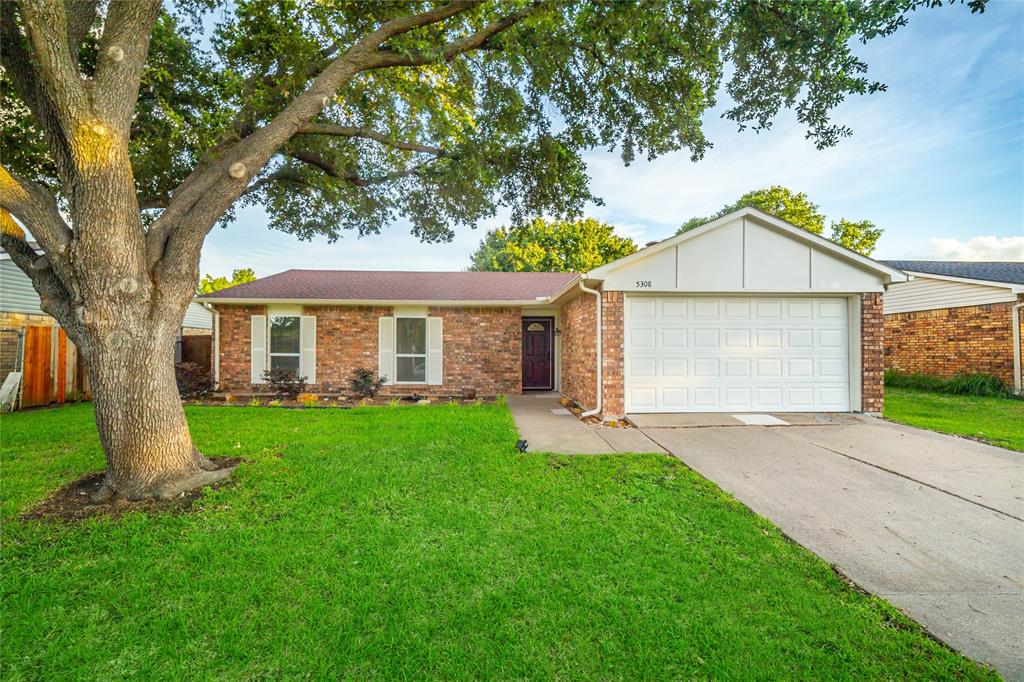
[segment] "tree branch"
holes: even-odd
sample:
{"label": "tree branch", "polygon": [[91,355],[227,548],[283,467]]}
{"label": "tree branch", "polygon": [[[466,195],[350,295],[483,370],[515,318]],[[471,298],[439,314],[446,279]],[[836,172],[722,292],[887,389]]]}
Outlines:
{"label": "tree branch", "polygon": [[7,210],[0,208],[0,245],[10,256],[15,265],[29,277],[40,298],[42,310],[57,319],[60,324],[66,328],[73,328],[76,324],[72,299],[63,283],[52,268],[46,266],[47,256],[38,254],[25,240],[25,233]]}
{"label": "tree branch", "polygon": [[330,162],[311,152],[303,150],[295,150],[284,152],[287,156],[317,168],[329,176],[346,181],[355,186],[362,187],[379,184],[422,173],[429,163],[417,164],[396,172],[367,178],[351,171],[340,170]]}
{"label": "tree branch", "polygon": [[66,132],[70,132],[73,126],[83,118],[82,106],[88,101],[86,85],[78,68],[78,56],[77,49],[73,55],[68,41],[69,25],[63,2],[48,2],[21,0],[19,7],[34,58],[35,74],[43,84],[54,105],[57,116]]}
{"label": "tree branch", "polygon": [[72,232],[59,212],[56,200],[50,192],[41,185],[10,173],[4,166],[0,164],[0,208],[10,212],[26,225],[40,245],[47,253],[61,260],[72,237]]}
{"label": "tree branch", "polygon": [[100,42],[96,73],[94,79],[94,90],[105,102],[107,115],[113,118],[112,122],[127,132],[134,113],[134,109],[138,96],[138,91],[152,34],[152,29],[160,10],[161,0],[113,0],[104,23],[104,30]]}
{"label": "tree branch", "polygon": [[364,138],[376,141],[387,146],[402,150],[431,154],[437,156],[442,156],[446,153],[441,148],[415,143],[404,142],[390,138],[381,133],[368,128],[336,125],[330,124],[307,123],[299,127],[298,134]]}
{"label": "tree branch", "polygon": [[68,42],[72,56],[77,55],[80,46],[96,19],[99,0],[65,0],[67,19],[67,26]]}
{"label": "tree branch", "polygon": [[441,61],[450,61],[455,57],[468,51],[484,48],[489,40],[518,23],[541,5],[538,1],[528,7],[496,21],[465,37],[448,43],[437,52],[431,51],[416,51],[406,54],[401,54],[385,47],[378,51],[379,62],[371,68],[384,68],[400,66],[420,66]]}

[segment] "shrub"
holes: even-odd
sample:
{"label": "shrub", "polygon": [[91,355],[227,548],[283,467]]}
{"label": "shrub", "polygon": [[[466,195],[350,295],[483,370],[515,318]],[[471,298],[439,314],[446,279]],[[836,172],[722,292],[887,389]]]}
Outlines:
{"label": "shrub", "polygon": [[378,376],[376,372],[368,368],[358,368],[353,371],[350,385],[354,394],[363,398],[372,398],[377,394],[386,381],[386,377],[382,376]]}
{"label": "shrub", "polygon": [[930,375],[914,373],[904,373],[897,370],[889,370],[885,372],[885,385],[889,387],[904,388],[961,395],[986,396],[1009,396],[1010,392],[1005,384],[999,377],[985,373],[960,373],[949,379]]}
{"label": "shrub", "polygon": [[296,398],[298,402],[306,407],[313,407],[318,403],[319,399],[318,395],[313,393],[301,393]]}
{"label": "shrub", "polygon": [[216,383],[210,372],[195,363],[187,362],[175,364],[176,383],[180,396],[185,399],[194,399],[207,397],[216,389]]}
{"label": "shrub", "polygon": [[261,404],[260,400],[256,397],[252,397],[250,401],[246,404],[250,407],[259,407],[262,405]]}
{"label": "shrub", "polygon": [[307,384],[307,377],[299,375],[292,370],[284,368],[277,368],[264,371],[263,376],[264,381],[275,395],[294,400],[305,391]]}
{"label": "shrub", "polygon": [[269,401],[267,405],[270,407],[280,407],[282,403],[281,402],[280,400],[273,400]]}
{"label": "shrub", "polygon": [[950,393],[961,395],[988,396],[1002,396],[1010,393],[1007,387],[999,377],[984,373],[973,373],[971,374],[958,374],[949,380],[947,387]]}

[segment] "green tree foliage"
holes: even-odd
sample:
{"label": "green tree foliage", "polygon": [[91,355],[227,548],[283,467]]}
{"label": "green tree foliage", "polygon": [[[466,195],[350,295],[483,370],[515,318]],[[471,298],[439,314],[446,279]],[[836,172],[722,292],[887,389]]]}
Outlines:
{"label": "green tree foliage", "polygon": [[253,269],[249,268],[234,269],[230,281],[224,276],[214,277],[210,274],[206,274],[202,278],[197,292],[202,295],[212,293],[233,286],[256,280],[256,276]]}
{"label": "green tree foliage", "polygon": [[[709,146],[701,122],[724,88],[732,103],[726,114],[740,128],[767,129],[780,109],[792,108],[818,148],[833,145],[852,131],[828,116],[846,97],[877,92],[886,86],[867,77],[867,65],[854,54],[854,45],[891,34],[905,24],[910,10],[942,4],[932,0],[869,3],[816,0],[607,2],[510,0],[452,3],[452,11],[391,36],[368,57],[349,58],[354,45],[385,22],[428,12],[439,5],[419,0],[309,3],[298,0],[169,0],[152,28],[131,129],[131,160],[145,223],[152,222],[170,203],[174,188],[264,130],[333,66],[347,59],[358,72],[324,97],[325,106],[310,120],[290,119],[295,134],[274,131],[274,148],[236,203],[220,216],[229,223],[238,205],[260,205],[270,213],[272,226],[305,239],[320,234],[336,240],[347,228],[366,235],[404,217],[417,237],[430,242],[450,239],[455,229],[491,216],[498,205],[510,208],[515,224],[538,214],[572,218],[591,199],[582,153],[591,148],[617,148],[624,162],[686,149],[698,160]],[[40,123],[19,100],[18,88],[2,87],[4,162],[11,173],[43,183],[67,201]],[[86,78],[96,71],[103,17],[80,44],[80,69]],[[4,40],[17,40],[18,9],[9,1],[3,23],[13,30]],[[985,0],[970,0],[971,11],[982,11]]]}
{"label": "green tree foliage", "polygon": [[526,223],[489,231],[472,256],[471,271],[538,271],[585,272],[632,253],[638,249],[632,239],[616,235],[612,226],[590,218],[574,220],[548,220],[536,218]]}
{"label": "green tree foliage", "polygon": [[874,223],[866,220],[856,221],[843,219],[832,223],[830,240],[846,248],[860,253],[869,257],[873,253],[884,230],[876,227]]}
{"label": "green tree foliage", "polygon": [[[694,217],[687,221],[677,230],[677,234],[691,230],[715,219],[745,207],[754,207],[811,233],[822,235],[827,220],[818,207],[804,192],[795,192],[783,186],[775,185],[770,187],[747,192],[735,202],[725,206],[709,217]],[[842,219],[831,223],[831,240],[842,246],[868,256],[873,252],[883,231],[868,220],[856,221]]]}

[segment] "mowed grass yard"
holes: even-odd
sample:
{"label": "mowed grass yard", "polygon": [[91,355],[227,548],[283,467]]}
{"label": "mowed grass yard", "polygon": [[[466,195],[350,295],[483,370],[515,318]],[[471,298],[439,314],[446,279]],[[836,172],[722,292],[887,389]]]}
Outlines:
{"label": "mowed grass yard", "polygon": [[892,421],[941,432],[974,438],[996,446],[1024,452],[1024,400],[1020,399],[943,394],[911,389],[887,387],[885,393],[884,416]]}
{"label": "mowed grass yard", "polygon": [[499,405],[297,410],[254,408],[192,408],[187,411],[197,443],[209,455],[246,457],[233,482],[205,495],[190,514],[142,513],[70,523],[19,520],[16,515],[62,483],[103,466],[89,404],[63,408],[2,417],[2,663],[5,681],[34,679],[483,678],[858,678],[996,678],[995,674],[942,647],[889,605],[851,589],[819,559],[783,538],[777,529],[671,458],[656,455],[566,456],[516,453],[511,415]]}

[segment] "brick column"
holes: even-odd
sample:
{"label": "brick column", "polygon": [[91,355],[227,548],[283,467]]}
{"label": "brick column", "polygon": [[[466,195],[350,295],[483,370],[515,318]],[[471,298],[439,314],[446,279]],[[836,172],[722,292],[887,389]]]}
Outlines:
{"label": "brick column", "polygon": [[862,412],[881,413],[883,409],[884,383],[884,328],[882,294],[878,292],[861,294],[862,392]]}
{"label": "brick column", "polygon": [[602,418],[617,418],[624,415],[624,293],[614,292],[602,292],[603,309],[602,330],[602,368],[603,390]]}

